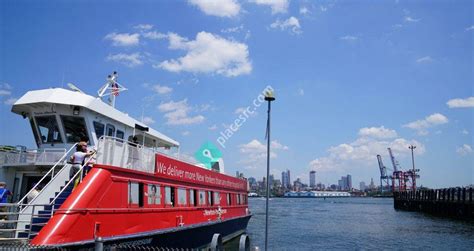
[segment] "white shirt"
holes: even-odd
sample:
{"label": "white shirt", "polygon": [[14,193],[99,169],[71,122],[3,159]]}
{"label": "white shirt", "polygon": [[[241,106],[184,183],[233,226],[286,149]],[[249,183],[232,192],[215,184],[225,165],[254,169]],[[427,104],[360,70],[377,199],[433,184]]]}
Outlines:
{"label": "white shirt", "polygon": [[73,164],[78,164],[82,165],[83,162],[86,156],[86,153],[82,152],[75,152],[74,155],[74,160]]}

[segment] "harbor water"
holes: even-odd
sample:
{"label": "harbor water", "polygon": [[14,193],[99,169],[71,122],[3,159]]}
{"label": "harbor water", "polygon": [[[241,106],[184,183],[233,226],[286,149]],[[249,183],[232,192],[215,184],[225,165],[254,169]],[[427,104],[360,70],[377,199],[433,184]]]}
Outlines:
{"label": "harbor water", "polygon": [[[271,198],[269,212],[269,250],[354,250],[366,249],[453,250],[474,250],[474,222],[468,222],[431,216],[422,213],[399,211],[393,210],[393,198],[329,198],[325,199],[315,198]],[[265,227],[265,198],[249,198],[249,207],[253,215],[247,230],[252,246],[257,246],[262,250],[264,249]]]}

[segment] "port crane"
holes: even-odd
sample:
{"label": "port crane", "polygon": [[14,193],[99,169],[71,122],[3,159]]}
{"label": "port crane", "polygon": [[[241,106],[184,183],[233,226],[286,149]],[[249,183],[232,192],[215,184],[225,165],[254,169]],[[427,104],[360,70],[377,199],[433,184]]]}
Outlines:
{"label": "port crane", "polygon": [[387,168],[388,167],[384,166],[381,155],[377,155],[378,165],[379,163],[380,175],[380,185],[381,193],[383,194],[384,190],[383,192],[384,182],[388,188],[389,186],[390,188],[390,179],[392,179],[392,176],[388,176],[387,173]]}
{"label": "port crane", "polygon": [[414,169],[406,171],[403,171],[400,166],[398,161],[396,160],[394,156],[391,148],[387,148],[389,153],[394,170],[393,169],[392,182],[392,191],[406,191],[407,187],[415,192],[416,188],[416,180],[420,176],[416,173],[420,170],[418,169]]}

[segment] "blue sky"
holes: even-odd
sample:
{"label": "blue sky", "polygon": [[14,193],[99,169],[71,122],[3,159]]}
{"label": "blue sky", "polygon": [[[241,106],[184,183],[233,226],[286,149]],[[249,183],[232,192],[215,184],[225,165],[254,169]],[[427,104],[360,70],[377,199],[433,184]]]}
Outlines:
{"label": "blue sky", "polygon": [[[191,156],[205,140],[215,143],[220,134],[240,116],[244,108],[254,109],[253,102],[267,85],[273,87],[277,99],[273,106],[272,138],[273,142],[272,171],[279,179],[283,170],[290,169],[293,178],[300,177],[307,183],[310,169],[317,170],[317,182],[334,184],[341,175],[352,174],[355,187],[361,181],[369,182],[372,177],[377,184],[379,173],[375,154],[382,154],[387,167],[391,166],[385,148],[391,146],[403,169],[410,168],[408,144],[416,144],[416,164],[421,170],[421,185],[439,187],[472,184],[474,179],[473,126],[474,105],[473,44],[474,26],[471,1],[303,1],[267,0],[209,2],[196,0],[184,1],[109,1],[98,3],[91,1],[0,1],[0,69],[1,129],[0,144],[34,146],[28,122],[10,112],[12,102],[29,90],[65,86],[69,81],[93,96],[103,83],[107,74],[115,70],[119,72],[119,82],[130,90],[119,95],[117,108],[139,119],[144,115],[146,123],[181,142],[183,152]],[[237,170],[260,179],[265,173],[265,106],[260,106],[227,141],[223,153],[227,172],[233,174]]]}

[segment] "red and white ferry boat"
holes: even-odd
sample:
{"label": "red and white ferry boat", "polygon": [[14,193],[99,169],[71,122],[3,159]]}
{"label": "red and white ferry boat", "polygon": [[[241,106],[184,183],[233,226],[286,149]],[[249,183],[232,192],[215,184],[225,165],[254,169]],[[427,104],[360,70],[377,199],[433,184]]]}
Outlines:
{"label": "red and white ferry boat", "polygon": [[[231,177],[218,170],[209,170],[198,165],[181,160],[178,154],[179,143],[114,108],[116,94],[124,89],[116,80],[115,72],[100,91],[98,98],[88,95],[71,85],[71,90],[59,88],[29,91],[13,105],[12,111],[29,120],[38,149],[32,151],[23,149],[9,153],[9,157],[0,158],[0,180],[8,182],[14,195],[12,203],[3,205],[10,208],[5,224],[9,226],[0,230],[3,240],[21,240],[37,245],[76,247],[91,246],[99,237],[107,244],[149,245],[164,247],[193,248],[207,246],[215,233],[219,233],[224,241],[244,233],[251,215],[247,205],[247,181],[242,178]],[[91,170],[74,189],[74,179],[81,179],[83,168],[71,178],[70,173],[71,165],[66,162],[75,150],[77,141],[88,137],[90,146],[97,150]],[[108,95],[110,103],[102,101]],[[130,142],[133,137],[137,137],[138,142]],[[91,164],[86,162],[83,167]]]}

